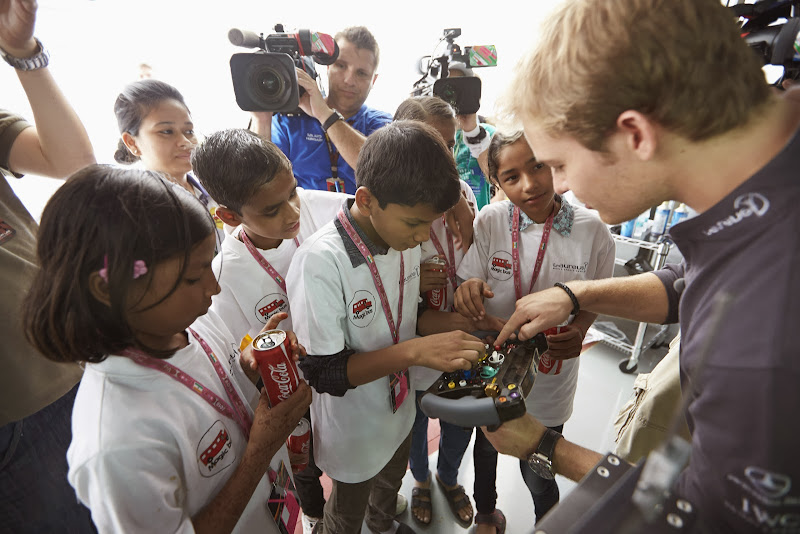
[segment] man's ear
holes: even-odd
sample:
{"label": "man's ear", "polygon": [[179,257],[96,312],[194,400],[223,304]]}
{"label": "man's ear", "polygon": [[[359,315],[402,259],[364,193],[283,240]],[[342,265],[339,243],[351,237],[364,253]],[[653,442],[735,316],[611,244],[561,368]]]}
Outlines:
{"label": "man's ear", "polygon": [[377,72],[376,74],[374,74],[372,79],[371,88],[375,84],[378,78],[379,74]]}
{"label": "man's ear", "polygon": [[135,138],[128,132],[123,132],[122,136],[122,140],[125,145],[131,153],[135,156],[141,156],[141,152],[137,146]]}
{"label": "man's ear", "polygon": [[624,145],[635,154],[640,160],[644,161],[652,159],[656,152],[659,140],[659,132],[656,124],[649,118],[640,112],[632,110],[626,110],[619,115],[616,124],[618,133],[624,136]]}
{"label": "man's ear", "polygon": [[355,193],[355,203],[358,208],[360,213],[365,217],[369,217],[377,205],[377,201],[371,193],[366,187],[360,186]]}
{"label": "man's ear", "polygon": [[224,206],[221,206],[216,209],[215,214],[221,220],[226,224],[230,226],[235,227],[241,224],[242,222],[241,216],[234,211]]}
{"label": "man's ear", "polygon": [[90,273],[88,281],[89,283],[89,289],[92,296],[98,301],[110,308],[110,298],[108,282],[100,276],[99,271],[95,271]]}

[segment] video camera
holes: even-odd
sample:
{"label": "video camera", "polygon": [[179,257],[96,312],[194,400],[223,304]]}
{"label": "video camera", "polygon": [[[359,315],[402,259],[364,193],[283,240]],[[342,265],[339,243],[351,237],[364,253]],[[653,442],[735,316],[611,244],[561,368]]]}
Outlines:
{"label": "video camera", "polygon": [[[800,13],[798,9],[800,0],[758,0],[750,5],[741,3],[730,6],[736,16],[745,20],[742,26],[742,36],[753,50],[757,52],[765,64],[784,66],[784,73],[775,85],[779,86],[786,79],[796,80],[800,79]],[[776,24],[779,20],[786,21]]]}
{"label": "video camera", "polygon": [[[439,97],[449,103],[455,109],[457,114],[469,114],[476,113],[480,107],[481,87],[481,79],[476,77],[450,77],[449,65],[453,62],[461,62],[469,68],[492,67],[497,66],[497,54],[495,45],[467,46],[462,49],[454,40],[461,35],[461,28],[451,28],[443,30],[443,35],[436,47],[443,41],[447,41],[447,52],[439,57],[425,56],[419,60],[419,71],[422,76],[413,86],[412,96],[428,95],[432,94]],[[437,80],[431,85],[430,78]]]}
{"label": "video camera", "polygon": [[233,54],[230,61],[232,78],[237,104],[244,111],[298,112],[299,97],[305,92],[298,85],[296,67],[302,69],[316,80],[317,74],[313,64],[309,58],[322,65],[330,65],[338,59],[339,49],[334,39],[330,35],[303,29],[298,30],[294,33],[286,33],[282,25],[278,24],[274,27],[275,33],[266,37],[247,31],[234,28],[227,33],[231,44],[247,48],[259,48],[259,52]]}

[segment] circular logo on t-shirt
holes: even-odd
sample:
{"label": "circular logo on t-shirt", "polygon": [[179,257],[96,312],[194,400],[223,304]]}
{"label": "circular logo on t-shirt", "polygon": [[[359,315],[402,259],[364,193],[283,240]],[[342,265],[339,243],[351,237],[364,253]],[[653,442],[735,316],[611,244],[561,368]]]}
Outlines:
{"label": "circular logo on t-shirt", "polygon": [[226,468],[234,464],[236,457],[232,443],[232,439],[226,427],[221,421],[217,420],[203,436],[197,446],[197,461],[200,474],[204,477],[210,477],[215,475]]}
{"label": "circular logo on t-shirt", "polygon": [[365,290],[357,290],[352,299],[348,304],[347,311],[351,323],[355,326],[361,328],[366,328],[370,324],[374,317],[379,303],[373,295],[373,294]]}
{"label": "circular logo on t-shirt", "polygon": [[262,324],[266,324],[269,318],[276,313],[289,311],[289,305],[287,296],[280,293],[274,293],[266,296],[259,300],[255,307],[255,316]]}
{"label": "circular logo on t-shirt", "polygon": [[488,265],[488,273],[495,279],[501,281],[508,280],[513,275],[512,262],[512,257],[510,253],[503,251],[497,251],[489,258]]}

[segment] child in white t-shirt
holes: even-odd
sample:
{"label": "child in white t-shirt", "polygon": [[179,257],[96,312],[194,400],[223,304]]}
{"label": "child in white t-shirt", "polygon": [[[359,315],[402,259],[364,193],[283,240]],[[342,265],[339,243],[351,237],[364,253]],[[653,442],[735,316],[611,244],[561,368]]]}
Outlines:
{"label": "child in white t-shirt", "polygon": [[[442,312],[452,312],[454,291],[457,286],[456,269],[466,251],[457,244],[452,231],[445,221],[445,217],[441,217],[431,224],[430,239],[421,244],[420,293],[426,309]],[[428,417],[422,412],[418,402],[424,391],[442,375],[439,371],[423,367],[414,367],[411,372],[415,382],[417,404],[412,436],[409,464],[416,484],[412,492],[411,511],[413,519],[421,525],[429,525],[433,516],[431,492],[431,478],[428,459]],[[474,511],[464,488],[456,481],[462,458],[471,438],[471,432],[441,420],[436,477],[457,520],[465,526],[471,525]],[[454,110],[448,103],[438,97],[428,96],[419,96],[406,99],[396,110],[393,120],[417,120],[432,126],[440,134],[450,150],[454,147],[457,124]],[[462,195],[473,208],[476,204],[475,196],[469,184],[460,180]],[[470,333],[478,329],[458,314],[453,314],[450,318],[464,324],[463,328]],[[459,329],[459,324],[452,324],[452,329]],[[445,264],[431,262],[436,259]]]}
{"label": "child in white t-shirt", "polygon": [[295,328],[309,355],[299,363],[307,380],[316,390],[311,410],[314,427],[315,460],[333,481],[332,493],[326,504],[322,532],[359,532],[366,512],[366,524],[374,532],[410,532],[410,527],[394,521],[396,494],[406,470],[415,411],[413,377],[409,380],[408,367],[422,365],[443,370],[469,367],[484,350],[481,340],[460,331],[422,338],[416,337],[419,295],[420,243],[429,239],[431,224],[460,199],[460,185],[453,157],[435,129],[415,121],[397,121],[371,134],[361,150],[356,171],[357,189],[354,200],[345,201],[337,218],[304,242],[296,253],[287,278]]}
{"label": "child in white t-shirt", "polygon": [[[550,169],[537,160],[521,132],[511,135],[495,134],[489,149],[488,166],[490,179],[501,188],[508,199],[485,207],[476,218],[473,244],[458,268],[458,277],[464,280],[455,296],[455,309],[468,317],[477,318],[488,315],[506,319],[514,312],[516,301],[529,293],[573,280],[604,278],[612,276],[615,252],[614,242],[605,224],[591,210],[570,204],[555,194]],[[550,350],[541,357],[538,375],[526,403],[529,411],[546,425],[560,431],[571,414],[578,373],[578,359],[585,334],[597,315],[582,311],[558,332],[547,336]],[[481,432],[477,432],[475,450],[478,457],[483,457],[489,468],[478,470],[476,458],[476,498],[478,532],[492,532],[495,525],[487,515],[493,514],[496,495],[494,488],[496,453]],[[540,518],[559,500],[557,482],[537,476],[525,462],[521,462],[522,475],[533,496],[536,518]]]}
{"label": "child in white t-shirt", "polygon": [[[235,338],[244,346],[259,333],[272,316],[285,311],[289,316],[280,323],[280,329],[289,330],[293,327],[285,279],[292,257],[302,241],[334,219],[344,200],[352,196],[324,191],[307,191],[297,186],[290,161],[274,144],[252,132],[242,129],[229,129],[211,134],[192,154],[192,166],[204,186],[220,204],[215,215],[235,229],[223,241],[220,254],[215,257],[212,267],[219,280],[221,291],[213,299],[212,308],[222,319]],[[308,467],[294,476],[304,515],[304,529],[309,530],[322,515],[325,501],[319,478],[322,474],[313,461],[313,448]]]}
{"label": "child in white t-shirt", "polygon": [[[274,456],[284,477],[289,460],[284,444],[310,403],[311,391],[304,383],[284,402],[270,410],[265,393],[252,402],[242,385],[231,378],[231,366],[239,366],[238,342],[209,307],[219,287],[210,265],[215,251],[215,224],[205,207],[187,192],[174,187],[154,172],[94,165],[73,174],[53,196],[44,210],[39,234],[40,266],[24,308],[23,320],[28,337],[43,355],[58,362],[85,362],[85,370],[73,408],[68,478],[79,500],[89,508],[98,532],[280,532],[266,503],[272,486],[279,495],[285,489],[265,476]],[[296,354],[301,351],[290,332]]]}

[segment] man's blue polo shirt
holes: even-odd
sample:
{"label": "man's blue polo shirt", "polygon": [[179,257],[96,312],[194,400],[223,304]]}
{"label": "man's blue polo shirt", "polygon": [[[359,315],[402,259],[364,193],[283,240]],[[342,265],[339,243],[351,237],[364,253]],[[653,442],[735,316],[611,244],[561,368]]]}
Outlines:
{"label": "man's blue polo shirt", "polygon": [[[315,118],[304,115],[288,117],[279,113],[272,118],[272,140],[287,156],[292,163],[294,173],[298,181],[299,186],[308,189],[327,190],[326,180],[331,177],[331,162],[328,148],[321,125]],[[362,105],[359,111],[347,121],[352,127],[366,136],[392,121],[388,113]],[[345,193],[354,194],[356,189],[354,170],[337,152],[339,177],[345,181]],[[337,149],[331,142],[331,148]]]}

